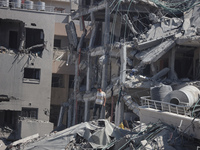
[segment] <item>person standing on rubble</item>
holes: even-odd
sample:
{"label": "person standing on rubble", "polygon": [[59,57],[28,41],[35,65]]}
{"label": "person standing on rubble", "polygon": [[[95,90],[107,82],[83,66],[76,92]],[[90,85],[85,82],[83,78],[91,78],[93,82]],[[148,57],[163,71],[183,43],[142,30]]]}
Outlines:
{"label": "person standing on rubble", "polygon": [[102,106],[102,105],[105,106],[106,102],[106,96],[105,92],[102,91],[101,87],[98,87],[97,89],[97,93],[95,103],[93,115],[93,119],[95,115],[96,116],[97,109],[99,109],[99,115],[98,113],[99,117],[100,119],[100,117]]}

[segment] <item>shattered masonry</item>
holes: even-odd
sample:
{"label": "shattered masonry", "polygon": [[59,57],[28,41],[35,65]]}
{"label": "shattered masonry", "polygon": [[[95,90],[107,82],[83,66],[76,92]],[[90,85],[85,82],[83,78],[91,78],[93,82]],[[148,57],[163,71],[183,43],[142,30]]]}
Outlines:
{"label": "shattered masonry", "polygon": [[[69,109],[68,114],[72,114],[70,119],[67,123],[72,125],[78,122],[87,121],[91,120],[91,115],[90,111],[92,107],[95,96],[97,85],[101,85],[104,91],[106,91],[108,102],[106,113],[108,118],[113,121],[118,125],[124,120],[124,116],[130,109],[136,115],[131,119],[137,118],[139,110],[137,106],[141,105],[140,97],[150,95],[151,91],[150,88],[156,86],[161,87],[165,85],[171,86],[172,90],[178,89],[185,85],[195,85],[198,89],[199,70],[198,72],[199,60],[198,38],[199,22],[199,1],[195,0],[187,3],[189,1],[165,1],[153,0],[149,1],[143,0],[117,1],[99,1],[91,2],[85,0],[79,1],[79,9],[72,13],[72,19],[79,20],[83,33],[78,43],[72,20],[66,27],[71,47],[71,51],[75,52],[76,59],[75,66],[75,77],[74,96],[70,98],[73,102],[73,106],[74,110]],[[88,31],[88,24],[91,28],[91,38],[87,45],[82,45],[84,38]],[[110,109],[114,97],[114,105],[115,109],[114,114],[115,118],[110,118],[112,110]],[[84,115],[79,113],[81,110],[80,104],[84,101]],[[103,112],[101,118],[105,118]]]}
{"label": "shattered masonry", "polygon": [[[65,27],[69,42],[69,61],[75,64],[75,71],[74,88],[73,93],[67,102],[63,103],[61,107],[57,126],[61,128],[64,116],[67,110],[67,118],[68,128],[59,132],[53,132],[44,138],[32,137],[33,141],[26,140],[26,142],[16,141],[22,148],[31,149],[37,146],[41,148],[51,149],[53,145],[55,149],[88,149],[86,148],[112,149],[196,149],[199,144],[200,134],[199,124],[200,76],[199,72],[200,56],[199,46],[200,28],[200,0],[123,0],[99,0],[95,1],[79,0],[78,5],[78,10],[71,13],[72,20]],[[93,106],[96,95],[96,90],[99,84],[106,93],[107,99],[107,103],[106,107],[102,109],[100,119],[91,121],[94,116],[92,116]],[[21,53],[32,53],[32,49],[37,48],[43,48],[47,45],[42,42],[38,45],[28,47]],[[78,19],[82,32],[82,36],[78,37],[75,23]],[[127,130],[123,130],[118,127],[124,128],[124,124]],[[6,51],[6,48],[2,47],[2,52]],[[55,59],[60,60],[61,55]],[[90,36],[89,41],[86,37]],[[139,119],[140,125],[137,124]]]}

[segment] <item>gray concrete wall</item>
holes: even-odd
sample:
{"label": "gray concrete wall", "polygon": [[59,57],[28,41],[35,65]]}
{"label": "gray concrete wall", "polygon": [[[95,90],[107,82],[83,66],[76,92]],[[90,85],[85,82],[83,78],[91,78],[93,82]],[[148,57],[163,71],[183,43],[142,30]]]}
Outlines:
{"label": "gray concrete wall", "polygon": [[55,14],[55,22],[60,23],[68,23],[69,21],[69,16],[68,16],[65,14]]}
{"label": "gray concrete wall", "polygon": [[[159,120],[169,125],[171,125],[176,128],[178,128],[179,125],[180,127],[180,131],[181,131],[187,134],[187,135],[191,135],[195,138],[200,139],[200,119],[198,118],[193,121],[193,119],[195,118],[182,115],[178,115],[173,113],[167,112],[162,112],[162,111],[149,108],[145,108],[141,106],[139,109],[140,109],[139,113],[141,123],[147,123],[145,124],[152,122],[150,123],[155,123],[159,121]],[[182,125],[181,123],[182,121]]]}
{"label": "gray concrete wall", "polygon": [[21,130],[19,132],[19,138],[25,138],[25,137],[33,135],[38,133],[40,136],[44,136],[45,134],[49,134],[53,129],[53,123],[47,122],[38,121],[26,120],[21,120],[19,123],[19,125]]}
{"label": "gray concrete wall", "polygon": [[[25,27],[30,28],[43,29],[44,33],[44,41],[47,41],[46,48],[43,52],[42,58],[38,57],[33,60],[34,64],[32,66],[30,63],[28,54],[6,54],[0,53],[0,70],[1,68],[0,75],[0,94],[4,94],[9,96],[9,97],[13,96],[18,100],[22,101],[21,107],[38,108],[38,120],[49,120],[48,112],[50,109],[51,84],[52,65],[53,43],[54,34],[55,18],[54,14],[36,13],[38,12],[12,10],[6,9],[0,9],[0,19],[10,19],[23,21],[25,23]],[[41,69],[40,81],[39,84],[28,83],[24,83],[23,81],[24,67],[37,68]],[[37,26],[31,26],[31,23],[35,23]]]}

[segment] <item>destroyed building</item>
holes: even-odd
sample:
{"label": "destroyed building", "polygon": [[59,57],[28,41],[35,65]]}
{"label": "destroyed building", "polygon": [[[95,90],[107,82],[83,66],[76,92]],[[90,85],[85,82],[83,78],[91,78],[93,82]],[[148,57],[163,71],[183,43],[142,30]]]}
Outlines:
{"label": "destroyed building", "polygon": [[[103,133],[109,140],[103,143],[101,138],[97,139],[100,143],[100,148],[108,148],[114,145],[118,148],[123,149],[127,148],[127,143],[132,148],[143,148],[151,144],[156,143],[152,137],[165,128],[164,126],[157,124],[159,120],[170,125],[170,133],[170,141],[174,139],[179,139],[185,136],[189,139],[200,139],[199,120],[199,61],[199,24],[200,6],[198,0],[184,1],[177,0],[173,1],[169,0],[100,0],[96,1],[80,0],[75,2],[78,6],[78,10],[73,11],[71,15],[73,20],[65,26],[66,31],[69,44],[68,46],[70,55],[67,59],[66,63],[68,66],[68,61],[75,66],[74,89],[70,93],[70,98],[61,106],[57,124],[59,128],[67,119],[67,126],[71,128],[62,131],[45,139],[39,140],[40,146],[49,148],[49,142],[66,140],[69,144],[57,145],[51,144],[57,148],[67,148],[75,146],[87,148],[96,148],[89,139]],[[131,122],[138,120],[142,123],[150,124],[150,126],[157,126],[150,129],[153,133],[144,134],[142,139],[134,135],[123,138],[121,145],[117,138],[98,131],[88,130],[80,124],[75,126],[74,125],[83,122],[84,126],[89,126],[86,122],[92,120],[92,114],[97,88],[99,84],[106,93],[107,99],[106,107],[102,111],[100,118],[105,118],[119,126],[124,122],[128,126],[126,121]],[[77,28],[74,21],[79,21],[82,35],[78,36]],[[69,136],[68,132],[72,133],[73,138],[69,137],[63,138],[64,131]],[[59,60],[64,54],[57,54],[54,60]],[[76,127],[81,129],[84,128],[83,133],[76,132]],[[86,39],[91,28],[90,40]],[[148,129],[135,134],[140,135],[139,133],[146,133]],[[174,132],[179,132],[176,138]],[[165,143],[169,141],[165,137]],[[37,142],[29,147],[37,145]],[[99,130],[105,131],[104,127]]]}
{"label": "destroyed building", "polygon": [[[115,0],[107,1],[106,0],[94,1],[80,0],[78,3],[78,9],[71,14],[72,20],[79,20],[81,29],[83,33],[80,40],[77,40],[76,33],[73,22],[67,24],[66,29],[69,36],[70,50],[74,52],[76,57],[75,68],[74,94],[70,98],[67,104],[62,106],[59,121],[61,121],[64,110],[68,110],[68,122],[70,126],[82,122],[91,120],[92,116],[93,106],[96,95],[96,89],[99,84],[106,93],[107,99],[107,104],[105,108],[106,112],[101,114],[101,118],[106,118],[118,125],[125,120],[134,120],[139,118],[141,110],[139,106],[146,105],[139,97],[146,96],[150,96],[155,86],[159,89],[155,90],[158,92],[160,88],[164,87],[165,96],[173,90],[177,90],[187,85],[191,85],[190,90],[198,93],[199,83],[199,18],[199,0],[189,1],[178,1],[140,0],[135,0],[119,1]],[[84,37],[87,33],[87,26],[92,27],[91,37],[89,42],[83,46]],[[170,98],[164,102],[182,105],[180,98]],[[190,101],[187,96],[185,106]],[[189,106],[195,105],[198,99]],[[89,25],[84,23],[89,21]]]}

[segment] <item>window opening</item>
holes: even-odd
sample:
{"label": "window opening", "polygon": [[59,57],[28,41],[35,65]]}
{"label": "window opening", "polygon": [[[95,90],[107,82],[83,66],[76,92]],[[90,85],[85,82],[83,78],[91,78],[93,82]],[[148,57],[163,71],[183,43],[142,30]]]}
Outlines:
{"label": "window opening", "polygon": [[22,108],[21,117],[25,117],[34,119],[38,119],[38,109],[36,108]]}
{"label": "window opening", "polygon": [[42,29],[34,29],[26,28],[26,49],[29,49],[29,52],[36,54],[38,56],[42,57],[42,53],[44,49],[44,34]]}
{"label": "window opening", "polygon": [[24,82],[39,83],[40,79],[40,69],[32,68],[24,68]]}
{"label": "window opening", "polygon": [[61,39],[54,39],[54,47],[61,48]]}
{"label": "window opening", "polygon": [[62,74],[52,74],[52,87],[55,87],[64,88],[64,75]]}

